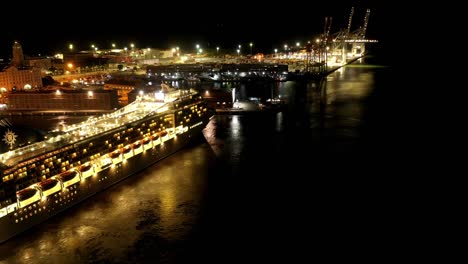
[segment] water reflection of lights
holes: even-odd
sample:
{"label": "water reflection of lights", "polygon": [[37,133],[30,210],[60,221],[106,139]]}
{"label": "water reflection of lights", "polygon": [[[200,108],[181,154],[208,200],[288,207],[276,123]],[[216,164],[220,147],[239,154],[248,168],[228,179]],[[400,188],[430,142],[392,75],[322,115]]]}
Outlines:
{"label": "water reflection of lights", "polygon": [[276,119],[276,130],[277,132],[281,132],[283,127],[283,114],[284,113],[280,112],[278,114],[277,112]]}
{"label": "water reflection of lights", "polygon": [[231,125],[231,129],[233,137],[239,137],[240,131],[240,127],[239,116],[235,115],[232,116]]}
{"label": "water reflection of lights", "polygon": [[173,217],[175,212],[176,206],[175,192],[173,191],[177,188],[176,187],[174,183],[169,183],[168,186],[161,191],[160,195],[161,205],[162,205],[159,212],[161,215],[162,219],[167,221]]}

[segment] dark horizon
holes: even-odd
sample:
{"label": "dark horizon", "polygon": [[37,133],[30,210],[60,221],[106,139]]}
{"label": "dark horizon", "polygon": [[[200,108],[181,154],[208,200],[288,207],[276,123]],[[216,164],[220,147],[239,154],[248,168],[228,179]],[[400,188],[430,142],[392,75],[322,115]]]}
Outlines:
{"label": "dark horizon", "polygon": [[[285,43],[305,42],[314,38],[323,32],[325,17],[333,17],[331,33],[335,32],[347,26],[350,10],[353,5],[355,9],[352,24],[352,31],[362,25],[366,9],[370,7],[371,11],[366,37],[382,40],[384,30],[382,26],[385,19],[382,9],[371,5],[333,4],[315,4],[314,8],[306,7],[298,4],[291,8],[294,12],[285,12],[281,6],[277,8],[272,5],[265,5],[250,3],[223,9],[219,12],[209,11],[206,5],[201,4],[193,9],[187,8],[181,11],[168,9],[166,11],[149,14],[145,11],[119,13],[108,11],[110,16],[100,17],[102,11],[97,11],[90,16],[75,10],[69,10],[67,15],[63,15],[63,29],[53,24],[35,24],[32,18],[30,23],[26,22],[8,24],[10,30],[0,36],[0,57],[7,61],[11,54],[11,48],[14,41],[20,42],[23,47],[24,54],[32,56],[43,55],[52,55],[53,53],[67,50],[68,44],[73,43],[76,50],[87,50],[92,43],[104,49],[110,47],[112,42],[121,47],[128,46],[132,41],[138,47],[168,49],[175,46],[179,46],[183,49],[188,50],[198,43],[207,49],[219,46],[227,52],[233,52],[239,44],[243,45],[244,50],[250,52],[249,43],[254,42],[253,52],[272,53],[274,48],[281,49]],[[24,17],[33,17],[33,14],[52,12],[43,10],[43,6],[38,9],[25,10]],[[87,19],[76,19],[80,14]],[[103,10],[97,6],[95,10]]]}

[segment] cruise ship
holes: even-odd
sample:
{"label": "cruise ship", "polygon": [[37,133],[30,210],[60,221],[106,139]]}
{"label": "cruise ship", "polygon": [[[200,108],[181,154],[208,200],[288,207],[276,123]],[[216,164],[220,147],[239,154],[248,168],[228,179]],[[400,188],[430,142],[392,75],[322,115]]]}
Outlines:
{"label": "cruise ship", "polygon": [[26,144],[19,144],[20,133],[16,133],[13,127],[5,129],[0,142],[7,145],[7,151],[0,152],[0,244],[18,234],[106,188],[142,170],[184,147],[191,139],[201,136],[203,130],[214,112],[208,108],[200,95],[194,90],[180,90],[164,87],[158,92],[138,95],[135,101],[111,113],[89,117],[86,121],[69,125],[63,125],[56,129],[45,134],[40,140]]}

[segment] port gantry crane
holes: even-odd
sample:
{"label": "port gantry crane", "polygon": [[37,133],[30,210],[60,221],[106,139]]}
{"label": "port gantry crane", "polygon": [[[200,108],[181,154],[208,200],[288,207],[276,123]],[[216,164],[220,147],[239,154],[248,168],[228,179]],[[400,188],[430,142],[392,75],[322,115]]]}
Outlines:
{"label": "port gantry crane", "polygon": [[355,10],[352,6],[348,21],[347,27],[342,29],[335,33],[330,34],[332,23],[332,17],[325,17],[325,22],[323,32],[320,37],[316,39],[314,43],[311,43],[306,46],[306,71],[312,70],[314,66],[321,72],[327,68],[327,64],[331,56],[334,62],[342,64],[347,62],[349,56],[352,58],[361,56],[365,54],[365,44],[379,42],[376,40],[366,39],[366,35],[370,14],[370,9],[367,9],[362,26],[351,32],[353,18]]}
{"label": "port gantry crane", "polygon": [[352,7],[349,18],[347,28],[339,31],[333,34],[331,38],[331,45],[332,55],[339,56],[342,63],[346,62],[347,57],[348,53],[351,53],[351,56],[361,56],[365,54],[365,44],[379,42],[376,40],[366,39],[366,33],[368,25],[370,14],[370,9],[367,8],[362,27],[361,25],[357,30],[351,31],[353,15],[354,15],[354,7]]}

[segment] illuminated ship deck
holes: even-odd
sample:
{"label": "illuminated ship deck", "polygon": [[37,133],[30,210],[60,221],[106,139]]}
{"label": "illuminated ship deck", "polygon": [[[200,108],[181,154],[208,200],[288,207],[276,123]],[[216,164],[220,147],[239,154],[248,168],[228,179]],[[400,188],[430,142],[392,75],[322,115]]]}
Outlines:
{"label": "illuminated ship deck", "polygon": [[82,140],[89,138],[122,126],[156,113],[161,113],[169,110],[172,102],[197,93],[192,90],[188,91],[184,90],[176,90],[168,92],[160,92],[152,94],[141,95],[133,102],[115,112],[95,117],[91,117],[85,121],[67,126],[63,126],[59,129],[50,132],[43,141],[38,142],[0,154],[0,163],[10,167],[22,161],[67,145]]}

